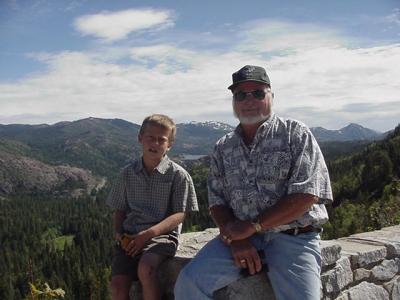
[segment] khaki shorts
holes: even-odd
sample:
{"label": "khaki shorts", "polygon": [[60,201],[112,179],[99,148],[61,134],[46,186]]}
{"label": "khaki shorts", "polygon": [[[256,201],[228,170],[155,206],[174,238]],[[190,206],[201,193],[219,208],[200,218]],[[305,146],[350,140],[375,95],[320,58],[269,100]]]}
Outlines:
{"label": "khaki shorts", "polygon": [[137,270],[139,261],[143,253],[154,253],[166,257],[164,258],[172,257],[175,255],[177,247],[177,238],[172,235],[160,235],[150,240],[148,244],[144,247],[142,252],[140,254],[133,257],[127,255],[125,251],[119,246],[115,246],[112,262],[111,276],[120,275],[125,275],[130,276],[134,281],[138,280]]}

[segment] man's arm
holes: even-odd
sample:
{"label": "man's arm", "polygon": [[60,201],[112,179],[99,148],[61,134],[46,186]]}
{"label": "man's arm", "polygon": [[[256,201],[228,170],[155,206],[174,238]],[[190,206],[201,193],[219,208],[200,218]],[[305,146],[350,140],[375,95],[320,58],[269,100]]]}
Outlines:
{"label": "man's arm", "polygon": [[[297,219],[309,210],[313,204],[318,203],[318,197],[310,194],[303,194],[297,193],[286,196],[278,201],[275,205],[269,208],[259,216],[258,221],[264,231],[277,226],[287,224]],[[256,233],[255,226],[249,221],[237,221],[228,223],[225,227],[225,231],[228,237],[232,240],[241,240],[247,238]]]}
{"label": "man's arm", "polygon": [[249,239],[245,239],[233,241],[224,239],[224,237],[227,237],[229,233],[226,229],[228,225],[239,221],[233,214],[231,209],[223,205],[215,205],[210,208],[210,213],[212,218],[216,224],[219,228],[222,241],[227,245],[231,247],[232,254],[236,265],[240,268],[248,268],[249,274],[254,274],[260,271],[262,267],[261,261],[256,249],[252,244]]}
{"label": "man's arm", "polygon": [[224,229],[227,224],[237,221],[238,219],[233,215],[232,210],[228,207],[224,205],[215,205],[211,207],[210,208],[210,214],[215,224],[219,227],[221,235],[225,235],[226,234]]}
{"label": "man's arm", "polygon": [[185,212],[178,212],[169,216],[157,224],[147,229],[140,232],[134,236],[132,241],[128,245],[125,250],[126,250],[127,254],[133,256],[139,253],[150,239],[157,236],[170,232],[177,227],[181,223],[182,223],[185,217]]}

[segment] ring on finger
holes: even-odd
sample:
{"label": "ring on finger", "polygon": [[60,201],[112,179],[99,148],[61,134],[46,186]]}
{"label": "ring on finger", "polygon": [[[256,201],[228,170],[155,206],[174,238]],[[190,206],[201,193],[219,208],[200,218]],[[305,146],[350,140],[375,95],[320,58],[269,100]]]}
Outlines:
{"label": "ring on finger", "polygon": [[232,241],[228,236],[224,235],[222,235],[222,239],[227,243],[230,244]]}

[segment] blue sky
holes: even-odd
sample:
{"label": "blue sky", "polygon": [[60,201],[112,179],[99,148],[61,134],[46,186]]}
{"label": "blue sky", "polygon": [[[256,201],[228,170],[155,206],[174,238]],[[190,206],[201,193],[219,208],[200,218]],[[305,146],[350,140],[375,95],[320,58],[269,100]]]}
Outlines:
{"label": "blue sky", "polygon": [[0,124],[22,123],[26,124],[55,123],[61,121],[71,121],[87,117],[120,118],[139,124],[150,113],[166,113],[179,122],[215,120],[235,125],[237,121],[232,114],[231,95],[227,87],[231,81],[231,74],[245,64],[263,65],[269,74],[275,95],[274,110],[279,116],[297,118],[312,127],[321,126],[330,129],[338,129],[352,122],[380,131],[392,130],[400,121],[400,4],[399,0],[277,1],[196,1],[182,0],[172,1],[98,0],[94,1],[0,0]]}

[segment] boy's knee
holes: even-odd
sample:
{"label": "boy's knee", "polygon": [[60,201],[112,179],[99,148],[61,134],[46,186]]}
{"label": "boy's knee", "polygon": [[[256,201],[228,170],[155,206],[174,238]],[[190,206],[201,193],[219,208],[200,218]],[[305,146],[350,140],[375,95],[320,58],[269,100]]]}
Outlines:
{"label": "boy's knee", "polygon": [[110,288],[114,296],[121,295],[128,295],[132,282],[128,277],[124,276],[113,276],[110,283]]}
{"label": "boy's knee", "polygon": [[140,261],[138,267],[138,275],[139,279],[141,282],[146,281],[150,279],[156,278],[157,274],[157,270],[158,268],[156,266],[145,261]]}

